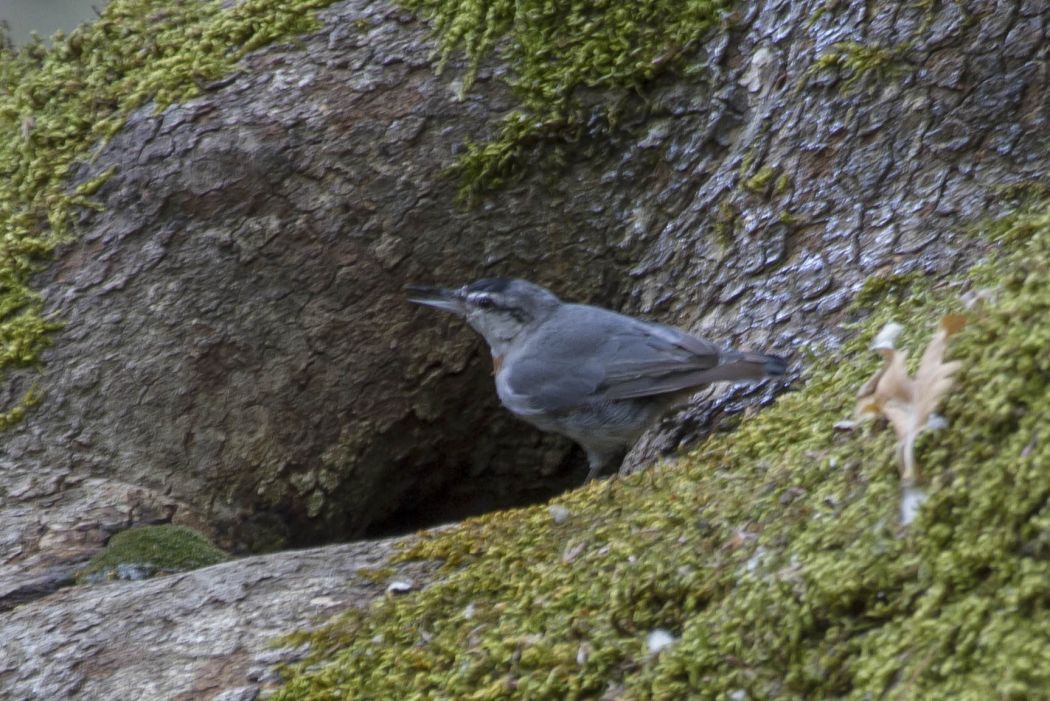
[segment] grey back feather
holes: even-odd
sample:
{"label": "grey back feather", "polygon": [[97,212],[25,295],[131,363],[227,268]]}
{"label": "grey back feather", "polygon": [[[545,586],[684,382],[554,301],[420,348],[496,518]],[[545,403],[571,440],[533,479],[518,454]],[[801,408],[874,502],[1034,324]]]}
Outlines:
{"label": "grey back feather", "polygon": [[720,380],[763,376],[748,368],[732,368],[733,363],[719,368],[724,353],[714,344],[669,326],[645,323],[611,311],[589,306],[568,304],[544,321],[515,356],[506,380],[513,392],[526,401],[532,411],[559,411],[592,400],[637,398],[678,392]]}

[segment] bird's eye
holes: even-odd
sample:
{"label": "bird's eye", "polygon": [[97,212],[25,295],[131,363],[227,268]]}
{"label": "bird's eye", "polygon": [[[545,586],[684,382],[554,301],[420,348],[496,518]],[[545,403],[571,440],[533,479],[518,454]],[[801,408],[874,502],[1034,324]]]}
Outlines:
{"label": "bird's eye", "polygon": [[495,303],[491,297],[487,295],[480,295],[475,298],[474,303],[478,308],[485,309],[490,309],[494,307]]}

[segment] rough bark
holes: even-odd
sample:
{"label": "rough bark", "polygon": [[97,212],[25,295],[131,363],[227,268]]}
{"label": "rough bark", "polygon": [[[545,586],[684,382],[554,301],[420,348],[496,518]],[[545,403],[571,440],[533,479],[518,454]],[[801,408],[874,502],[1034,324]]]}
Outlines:
{"label": "rough bark", "polygon": [[[84,178],[117,165],[118,173],[98,195],[106,211],[84,216],[79,240],[65,249],[38,282],[52,312],[68,326],[44,357],[43,402],[30,418],[4,439],[5,479],[19,509],[35,496],[74,514],[85,510],[69,479],[87,475],[150,489],[185,502],[177,516],[209,521],[228,547],[254,549],[357,535],[408,500],[426,503],[439,487],[467,474],[490,473],[496,455],[492,435],[513,435],[510,417],[497,413],[482,357],[464,329],[411,309],[400,290],[407,280],[458,280],[478,272],[477,251],[497,223],[452,204],[456,183],[442,175],[454,147],[508,107],[494,87],[460,102],[451,85],[455,71],[436,76],[424,25],[385,4],[358,2],[339,5],[325,15],[325,29],[298,45],[268,49],[245,60],[242,73],[204,98],[154,114],[150,107],[139,112],[84,172]],[[497,476],[483,492],[496,504],[545,482],[568,448],[520,431],[519,450],[499,451],[498,472],[523,476],[515,488]],[[518,222],[522,249],[540,250],[545,230],[534,217]],[[457,340],[442,351],[435,342],[444,328]],[[464,379],[435,387],[441,377],[464,371]],[[13,397],[36,377],[8,388]],[[15,495],[18,480],[35,484]],[[488,436],[475,441],[479,425]]]}
{"label": "rough bark", "polygon": [[[405,282],[456,282],[491,274],[526,275],[574,298],[647,314],[731,343],[792,354],[796,372],[804,363],[799,346],[837,343],[847,303],[867,277],[916,271],[935,276],[968,264],[982,252],[962,227],[997,210],[997,187],[1047,172],[1047,8],[1038,2],[948,4],[930,9],[851,2],[814,17],[822,4],[772,0],[742,4],[732,31],[697,51],[698,77],[665,77],[631,108],[615,134],[582,143],[564,172],[533,174],[468,211],[452,202],[456,184],[442,173],[466,137],[485,133],[513,103],[490,69],[462,101],[457,97],[458,65],[436,76],[424,24],[385,3],[351,0],[323,12],[324,27],[298,44],[264,49],[245,59],[240,73],[188,104],[138,112],[81,174],[84,179],[115,165],[119,171],[97,195],[105,210],[83,216],[80,236],[38,280],[50,310],[67,324],[44,359],[43,403],[4,439],[1,483],[5,573],[0,594],[10,607],[54,588],[115,529],[163,519],[197,524],[232,546],[247,549],[354,536],[408,508],[438,518],[549,493],[582,477],[562,469],[570,446],[518,424],[497,407],[483,347],[461,324],[403,303]],[[862,77],[852,89],[836,70],[808,72],[816,58],[846,40],[893,47],[904,42],[899,75]],[[660,427],[641,453],[673,450],[703,434],[719,414],[771,398],[769,387],[699,403]],[[27,376],[5,389],[15,398],[36,378]]]}
{"label": "rough bark", "polygon": [[[275,645],[277,637],[291,630],[307,628],[333,614],[354,607],[363,607],[386,591],[389,582],[361,575],[389,564],[393,541],[377,541],[254,557],[144,582],[123,582],[65,590],[49,598],[20,607],[0,620],[0,636],[4,641],[4,654],[0,659],[0,685],[5,699],[218,699],[236,701],[255,698],[260,688],[276,681],[275,665],[297,659],[305,649]],[[395,579],[422,587],[432,568],[416,563],[399,566]]]}

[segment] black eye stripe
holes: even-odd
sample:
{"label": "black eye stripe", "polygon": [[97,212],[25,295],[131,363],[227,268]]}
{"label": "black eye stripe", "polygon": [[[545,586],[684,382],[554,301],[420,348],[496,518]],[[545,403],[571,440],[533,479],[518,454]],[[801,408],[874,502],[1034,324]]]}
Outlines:
{"label": "black eye stripe", "polygon": [[473,304],[481,308],[495,308],[499,306],[491,295],[474,293],[474,294],[469,295],[468,300]]}
{"label": "black eye stripe", "polygon": [[495,299],[492,295],[473,293],[468,296],[468,301],[477,308],[493,311],[498,311],[510,315],[517,321],[521,323],[527,322],[528,316],[522,309],[512,306],[502,304]]}

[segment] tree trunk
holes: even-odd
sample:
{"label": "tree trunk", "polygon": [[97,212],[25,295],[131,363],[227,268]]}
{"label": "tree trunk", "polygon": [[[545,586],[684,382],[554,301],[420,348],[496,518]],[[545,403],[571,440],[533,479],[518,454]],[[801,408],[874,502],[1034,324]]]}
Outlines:
{"label": "tree trunk", "polygon": [[[139,112],[77,177],[118,169],[97,195],[105,209],[82,216],[79,236],[37,280],[50,312],[66,323],[44,358],[43,402],[5,437],[0,489],[5,530],[0,597],[10,607],[54,589],[113,531],[143,522],[192,523],[239,551],[331,540],[533,500],[581,480],[584,468],[566,469],[569,443],[534,431],[498,408],[484,347],[462,323],[407,305],[401,288],[408,282],[459,283],[490,275],[522,275],[549,286],[568,299],[595,302],[694,330],[724,343],[787,354],[796,377],[808,361],[802,351],[838,344],[850,301],[866,280],[912,274],[939,276],[968,265],[983,253],[964,227],[998,211],[999,188],[1047,173],[1047,8],[1034,2],[947,4],[932,9],[895,4],[762,1],[742,3],[729,31],[700,48],[689,61],[705,70],[663,76],[633,102],[613,135],[584,139],[562,171],[531,173],[468,209],[453,202],[457,183],[444,172],[466,139],[489,134],[514,100],[490,64],[464,98],[457,97],[461,63],[435,74],[432,43],[422,22],[385,3],[348,0],[322,12],[323,28],[296,44],[264,48],[244,59],[239,73],[190,103]],[[704,434],[720,415],[771,399],[774,388],[763,386],[699,402],[650,434],[638,458],[672,451]],[[890,59],[849,69],[850,53],[866,46],[890,48]],[[91,594],[68,594],[53,604],[72,613],[98,604]],[[4,390],[17,398],[38,378],[26,373]],[[207,582],[204,572],[178,582]]]}

